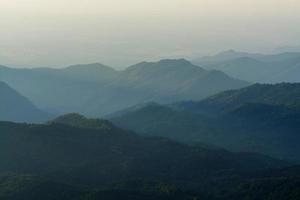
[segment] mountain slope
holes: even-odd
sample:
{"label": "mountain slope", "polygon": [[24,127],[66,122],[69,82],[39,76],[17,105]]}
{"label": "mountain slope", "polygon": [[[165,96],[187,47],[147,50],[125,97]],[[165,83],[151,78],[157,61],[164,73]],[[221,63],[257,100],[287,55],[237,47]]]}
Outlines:
{"label": "mountain slope", "polygon": [[[113,126],[110,128],[82,128],[74,126],[68,126],[63,124],[66,120],[61,123],[57,122],[46,125],[29,125],[0,122],[0,155],[1,159],[0,168],[0,172],[15,171],[43,176],[59,181],[72,183],[98,186],[108,184],[115,181],[126,180],[137,178],[152,180],[155,179],[169,181],[173,183],[178,183],[183,181],[187,183],[200,184],[202,180],[213,178],[219,172],[232,174],[232,170],[252,170],[273,167],[285,166],[284,162],[257,154],[249,153],[233,153],[223,150],[214,150],[192,147],[165,139],[159,138],[143,138],[131,132],[123,130]],[[87,124],[83,122],[80,124]]]}
{"label": "mountain slope", "polygon": [[201,113],[216,113],[214,114],[226,113],[234,110],[247,103],[256,103],[274,105],[283,105],[289,107],[289,108],[298,110],[300,106],[300,83],[282,83],[280,84],[257,84],[244,88],[237,90],[233,90],[222,92],[218,94],[212,96],[201,101],[195,102],[182,102],[174,105],[174,107],[178,109],[182,109],[187,111]]}
{"label": "mountain slope", "polygon": [[130,67],[123,71],[116,71],[106,66],[100,64],[80,65],[70,67],[62,69],[51,69],[47,68],[31,69],[15,69],[4,67],[0,67],[0,80],[4,80],[18,91],[27,96],[33,103],[41,108],[57,113],[62,113],[79,112],[91,116],[99,116],[111,113],[124,108],[148,101],[155,101],[163,103],[189,99],[195,100],[199,100],[212,94],[218,92],[228,89],[233,89],[248,86],[247,82],[234,79],[219,71],[208,71],[194,65],[183,59],[177,60],[164,60],[154,63],[141,63]]}
{"label": "mountain slope", "polygon": [[25,95],[36,105],[42,109],[57,113],[61,113],[78,111],[84,103],[90,99],[90,97],[102,89],[106,82],[110,80],[113,69],[107,69],[107,67],[99,64],[92,64],[90,65],[71,66],[67,68],[61,69],[37,68],[39,69],[17,69],[0,66],[0,80],[3,80],[18,91]]}
{"label": "mountain slope", "polygon": [[[191,96],[192,91],[196,93],[194,98],[196,97],[200,99],[207,95],[216,93],[217,91],[221,91],[225,88],[239,87],[247,85],[247,83],[237,80],[231,78],[221,72],[217,71],[207,71],[197,66],[193,65],[188,61],[183,59],[177,60],[162,60],[158,62],[150,63],[145,62],[130,67],[123,72],[122,82],[128,83],[130,87],[141,87],[150,88],[157,91],[162,93],[167,92],[172,94],[176,97],[176,93],[189,95]],[[206,87],[202,86],[206,83]]]}
{"label": "mountain slope", "polygon": [[48,120],[50,117],[50,115],[40,110],[33,105],[29,100],[18,93],[13,89],[9,87],[6,83],[2,82],[0,82],[0,120],[20,122],[42,122]]}
{"label": "mountain slope", "polygon": [[194,60],[193,62],[201,66],[209,65],[213,65],[223,63],[232,60],[239,59],[245,57],[254,58],[260,58],[266,56],[263,54],[259,54],[244,52],[232,50],[226,50],[228,51],[224,51],[211,56],[207,56],[200,58]]}
{"label": "mountain slope", "polygon": [[236,151],[245,151],[258,152],[282,158],[293,160],[300,161],[300,150],[299,145],[300,137],[299,133],[300,129],[300,115],[299,104],[300,84],[289,84],[261,85],[257,84],[246,88],[223,92],[198,102],[181,102],[174,104],[164,106],[155,104],[146,105],[133,109],[129,109],[110,116],[110,120],[119,126],[136,131],[141,134],[151,136],[161,136],[171,138],[181,142],[207,144],[213,146],[217,146]]}
{"label": "mountain slope", "polygon": [[226,90],[226,88],[240,88],[249,85],[249,83],[231,78],[225,74],[219,71],[208,71],[194,65],[183,59],[179,59],[177,60],[162,60],[158,62],[145,62],[132,66],[121,72],[119,77],[104,93],[100,93],[91,99],[88,104],[89,105],[87,113],[94,113],[93,116],[99,116],[99,110],[106,108],[105,115],[137,104],[152,101],[163,103],[169,103],[188,99],[199,100],[220,91]]}
{"label": "mountain slope", "polygon": [[83,197],[86,193],[86,191],[80,188],[57,182],[48,180],[37,176],[21,174],[8,173],[6,174],[0,174],[0,200],[41,200],[39,199],[47,200],[79,200],[82,195]]}
{"label": "mountain slope", "polygon": [[132,200],[192,200],[196,199],[207,200],[245,200],[250,199],[263,200],[267,199],[278,200],[290,200],[299,199],[299,173],[293,173],[294,168],[283,168],[279,173],[274,170],[264,171],[264,175],[254,176],[248,179],[238,181],[235,183],[230,183],[229,187],[220,183],[212,185],[209,189],[203,188],[196,191],[185,191],[180,189],[175,185],[170,184],[158,181],[145,181],[141,180],[117,182],[106,188],[95,189],[86,187],[80,187],[48,180],[44,178],[38,177],[32,175],[16,174],[4,174],[0,175],[0,194],[1,200],[86,200],[113,200],[117,199]]}
{"label": "mountain slope", "polygon": [[260,55],[243,53],[233,52],[227,56],[227,59],[220,59],[223,57],[219,55],[210,58],[210,62],[206,63],[204,61],[200,65],[206,69],[214,69],[222,71],[235,78],[236,78],[252,82],[265,83],[293,82],[299,82],[300,80],[299,76],[300,68],[300,53],[283,53],[272,55]]}

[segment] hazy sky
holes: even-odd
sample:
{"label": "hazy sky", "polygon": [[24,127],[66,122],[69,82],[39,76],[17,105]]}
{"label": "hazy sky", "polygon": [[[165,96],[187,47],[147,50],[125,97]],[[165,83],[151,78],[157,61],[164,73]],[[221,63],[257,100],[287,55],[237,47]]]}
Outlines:
{"label": "hazy sky", "polygon": [[267,52],[279,46],[300,44],[300,0],[0,0],[0,64],[19,66],[52,66],[56,67],[79,63],[100,62],[117,67],[123,67],[144,60],[150,60],[163,58],[184,57],[191,58],[198,56],[228,49],[238,49],[236,50]]}

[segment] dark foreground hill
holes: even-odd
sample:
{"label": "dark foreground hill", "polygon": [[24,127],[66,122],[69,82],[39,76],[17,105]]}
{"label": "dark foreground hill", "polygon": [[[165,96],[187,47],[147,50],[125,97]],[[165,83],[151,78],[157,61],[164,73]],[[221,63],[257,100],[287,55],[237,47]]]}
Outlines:
{"label": "dark foreground hill", "polygon": [[[165,139],[153,138],[144,138],[133,133],[118,128],[105,121],[99,121],[96,128],[92,126],[83,128],[70,125],[66,125],[66,119],[62,123],[54,122],[48,125],[28,125],[0,122],[1,137],[0,144],[2,161],[0,164],[0,171],[19,171],[25,173],[35,173],[39,175],[46,175],[66,181],[79,182],[94,185],[99,185],[118,180],[127,179],[131,177],[150,178],[160,178],[177,182],[184,181],[195,181],[203,179],[210,174],[220,170],[231,169],[241,170],[251,168],[260,168],[273,167],[281,164],[280,162],[258,154],[246,153],[233,153],[223,150],[211,150],[203,148],[194,148]],[[72,121],[75,115],[71,115]]]}
{"label": "dark foreground hill", "polygon": [[[276,200],[295,200],[299,199],[300,182],[299,177],[292,177],[283,176],[279,178],[267,176],[263,178],[258,178],[245,181],[232,185],[230,189],[224,189],[224,187],[215,187],[214,190],[204,192],[200,190],[196,191],[186,191],[180,189],[174,185],[157,181],[150,181],[148,182],[141,180],[117,182],[106,188],[100,188],[96,189],[85,187],[81,187],[49,180],[45,178],[29,175],[8,173],[0,175],[0,196],[1,200],[88,200],[113,200],[117,199],[132,200],[218,200],[246,200],[250,199],[261,200],[269,199]],[[287,171],[290,169],[283,169]]]}
{"label": "dark foreground hill", "polygon": [[209,144],[213,146],[218,146],[237,151],[247,151],[258,152],[282,158],[300,161],[300,150],[299,146],[300,138],[300,113],[299,109],[300,97],[300,84],[287,84],[265,85],[257,84],[249,87],[237,90],[227,91],[213,96],[198,102],[182,102],[170,105],[164,106],[153,103],[131,108],[111,116],[110,117],[113,122],[122,127],[133,130],[144,135],[151,136],[161,136],[171,138],[181,142]]}
{"label": "dark foreground hill", "polygon": [[5,83],[0,81],[0,120],[5,121],[26,122],[43,122],[47,121],[50,117],[50,115],[40,110],[36,107],[26,98],[10,87]]}
{"label": "dark foreground hill", "polygon": [[[45,125],[30,125],[5,122],[0,122],[0,155],[1,159],[0,168],[0,197],[4,200],[36,200],[40,199],[51,200],[69,200],[126,199],[157,200],[178,199],[246,199],[253,196],[253,188],[258,187],[265,188],[260,190],[261,197],[273,197],[278,200],[284,195],[297,197],[298,181],[299,172],[298,167],[279,169],[288,165],[286,162],[253,153],[234,153],[220,149],[209,149],[202,147],[195,147],[177,143],[164,138],[146,138],[139,136],[132,132],[121,129],[104,120],[87,119],[77,114],[69,114],[56,119]],[[266,187],[270,183],[273,187]],[[282,186],[286,182],[290,183]]]}

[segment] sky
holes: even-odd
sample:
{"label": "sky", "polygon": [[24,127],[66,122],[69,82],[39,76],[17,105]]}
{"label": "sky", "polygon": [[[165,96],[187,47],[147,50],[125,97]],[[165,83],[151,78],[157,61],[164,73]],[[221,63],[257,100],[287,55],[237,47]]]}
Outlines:
{"label": "sky", "polygon": [[225,50],[232,49],[243,51],[267,53],[282,46],[289,46],[300,45],[300,0],[0,0],[0,64],[18,67],[62,67],[74,64],[100,62],[118,68],[124,68],[132,64],[146,60],[158,60],[164,58],[183,58],[192,59]]}

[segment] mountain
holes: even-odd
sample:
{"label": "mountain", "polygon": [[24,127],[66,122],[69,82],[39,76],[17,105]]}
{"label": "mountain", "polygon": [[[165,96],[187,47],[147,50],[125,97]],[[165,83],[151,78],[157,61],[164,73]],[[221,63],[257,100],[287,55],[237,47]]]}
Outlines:
{"label": "mountain", "polygon": [[[284,162],[254,153],[232,153],[226,150],[214,149],[208,149],[200,147],[193,147],[162,138],[146,138],[139,136],[132,132],[117,128],[115,126],[100,128],[104,122],[100,122],[96,127],[84,128],[80,125],[79,127],[66,125],[68,120],[64,120],[60,123],[57,122],[44,125],[35,125],[17,124],[6,122],[0,122],[0,155],[1,159],[0,168],[0,173],[11,172],[16,172],[41,176],[45,176],[55,181],[97,186],[102,186],[117,181],[139,178],[147,180],[151,180],[155,179],[169,181],[173,183],[179,183],[183,181],[187,183],[200,184],[198,181],[215,177],[215,173],[222,172],[232,174],[231,170],[253,170],[274,167],[287,166]],[[89,123],[84,121],[79,124],[88,124]]]}
{"label": "mountain", "polygon": [[108,66],[104,65],[100,63],[92,63],[90,64],[84,64],[74,65],[64,68],[60,69],[44,68],[36,68],[32,69],[32,70],[37,72],[49,74],[67,79],[74,79],[72,80],[91,82],[104,83],[111,80],[117,76],[118,72],[112,68]]}
{"label": "mountain", "polygon": [[20,122],[41,122],[45,121],[49,119],[51,115],[44,112],[40,110],[31,103],[28,99],[21,95],[13,89],[3,82],[0,82],[0,120]]}
{"label": "mountain", "polygon": [[295,45],[297,46],[282,46],[275,49],[274,48],[274,52],[279,52],[277,53],[284,52],[300,52],[300,45]]}
{"label": "mountain", "polygon": [[82,115],[76,113],[72,113],[70,114],[66,114],[58,117],[50,121],[49,120],[49,124],[64,124],[70,126],[81,128],[94,129],[107,130],[105,129],[110,130],[117,127],[114,127],[112,123],[106,120],[94,119],[88,119],[86,118]]}
{"label": "mountain", "polygon": [[50,111],[54,113],[60,113],[71,112],[78,109],[86,102],[90,99],[90,97],[102,89],[105,84],[110,78],[115,77],[114,70],[100,64],[92,64],[88,65],[81,65],[73,66],[62,69],[41,68],[27,69],[17,69],[0,66],[0,79],[6,82],[18,91],[25,95],[36,105],[44,110]]}
{"label": "mountain", "polygon": [[0,200],[41,200],[39,199],[47,200],[79,200],[79,197],[83,196],[87,193],[81,188],[49,180],[36,176],[26,174],[7,173],[3,174],[0,174]]}
{"label": "mountain", "polygon": [[99,110],[106,108],[104,114],[108,114],[137,104],[152,101],[163,103],[169,103],[186,99],[201,99],[207,96],[226,89],[227,88],[239,88],[248,85],[248,83],[243,81],[233,79],[221,72],[217,71],[208,71],[200,68],[183,59],[176,60],[162,60],[158,62],[144,62],[130,67],[123,71],[122,72],[117,80],[110,86],[108,94],[109,98],[105,99],[103,93],[100,93],[90,100],[88,104],[90,106],[87,113],[91,113],[95,116],[99,116]]}
{"label": "mountain", "polygon": [[235,151],[243,151],[258,152],[277,157],[296,161],[300,161],[299,135],[300,127],[300,110],[299,104],[300,84],[284,84],[268,85],[258,84],[245,88],[223,92],[198,102],[180,102],[168,105],[150,104],[127,109],[114,115],[109,116],[109,119],[117,125],[124,128],[136,131],[140,134],[148,136],[161,136],[173,139],[177,141],[193,144],[207,145],[212,148],[221,147]]}
{"label": "mountain", "polygon": [[233,88],[247,85],[247,83],[237,80],[232,79],[225,74],[219,71],[208,71],[192,64],[189,61],[182,59],[176,60],[162,60],[158,62],[150,63],[152,62],[146,62],[135,65],[128,68],[123,72],[122,84],[127,84],[129,87],[146,88],[150,89],[161,95],[168,93],[168,96],[179,96],[175,99],[182,98],[197,98],[199,99],[219,91],[223,91],[226,88]]}
{"label": "mountain", "polygon": [[232,90],[219,93],[203,100],[198,102],[183,102],[173,106],[193,112],[204,113],[214,113],[218,114],[225,113],[232,111],[247,103],[256,103],[274,105],[282,105],[288,107],[292,109],[299,110],[300,106],[300,83],[281,83],[279,84],[255,84],[251,86],[236,90]]}
{"label": "mountain", "polygon": [[[255,153],[235,153],[222,149],[215,149],[182,144],[163,138],[145,138],[133,132],[118,128],[106,120],[94,119],[89,119],[77,114],[66,114],[44,124],[20,124],[8,122],[0,122],[0,198],[4,200],[36,200],[40,199],[51,200],[93,200],[102,199],[106,200],[119,199],[163,200],[180,199],[190,200],[195,199],[213,200],[244,199],[243,195],[253,197],[253,188],[263,188],[258,193],[263,197],[281,200],[283,195],[297,197],[297,192],[300,174],[299,166],[289,167],[290,163]],[[279,191],[274,193],[274,189]],[[271,187],[267,187],[268,183]]]}
{"label": "mountain", "polygon": [[233,77],[251,82],[266,83],[291,82],[299,82],[300,66],[300,53],[295,52],[290,52],[282,53],[271,55],[265,55],[253,54],[230,51],[223,53],[210,57],[208,61],[205,59],[202,61],[194,61],[198,64],[204,68],[212,70],[213,69],[222,71]]}
{"label": "mountain", "polygon": [[201,66],[204,65],[212,64],[216,64],[228,61],[245,57],[254,58],[259,58],[264,56],[264,54],[252,53],[237,51],[231,49],[231,50],[224,51],[211,56],[207,56],[197,59],[193,60],[193,62]]}
{"label": "mountain", "polygon": [[112,122],[121,127],[135,131],[146,136],[160,136],[170,138],[181,142],[185,142],[189,143],[194,142],[206,142],[199,133],[208,133],[213,135],[215,129],[208,125],[209,120],[207,118],[187,112],[179,112],[167,106],[152,103],[138,106],[138,107],[129,108],[123,111],[110,116],[108,117]]}
{"label": "mountain", "polygon": [[230,188],[219,186],[223,184],[216,184],[213,190],[202,189],[197,191],[185,191],[180,189],[174,185],[157,181],[145,181],[141,180],[117,182],[106,188],[95,189],[87,187],[80,187],[53,181],[32,175],[16,174],[9,173],[0,175],[0,196],[2,200],[86,200],[113,200],[117,199],[132,200],[193,200],[197,199],[206,200],[242,200],[253,199],[262,200],[266,199],[279,200],[284,200],[299,199],[299,173],[294,174],[296,167],[280,169],[279,173],[274,170],[264,171],[265,175],[261,177],[256,177],[250,180],[238,181],[234,184],[230,184]]}
{"label": "mountain", "polygon": [[239,88],[249,85],[247,82],[231,78],[222,72],[214,70],[211,71],[200,68],[183,59],[176,60],[162,60],[158,62],[143,62],[130,67],[122,71],[118,71],[101,64],[78,65],[60,69],[39,68],[37,69],[16,69],[4,67],[0,67],[0,79],[8,83],[18,91],[25,95],[37,106],[45,110],[57,113],[64,113],[77,112],[85,114],[89,116],[102,116],[133,105],[149,101],[156,101],[162,103],[169,103],[188,99],[195,100],[199,100],[220,91]]}
{"label": "mountain", "polygon": [[140,180],[141,181],[131,181],[117,182],[106,188],[98,188],[96,189],[84,186],[73,185],[50,180],[46,178],[27,174],[6,173],[4,174],[0,174],[0,196],[1,200],[41,200],[39,199],[48,200],[96,200],[100,199],[107,200],[121,199],[130,200],[134,199],[145,200],[157,200],[178,199],[191,200],[199,197],[195,192],[189,192],[180,190],[176,186],[157,181],[148,182]]}

